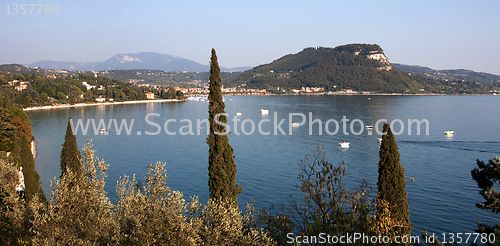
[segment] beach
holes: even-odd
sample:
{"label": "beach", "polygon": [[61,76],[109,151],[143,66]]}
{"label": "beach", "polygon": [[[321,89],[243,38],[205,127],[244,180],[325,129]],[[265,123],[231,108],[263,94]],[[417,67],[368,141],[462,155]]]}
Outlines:
{"label": "beach", "polygon": [[171,99],[151,99],[149,100],[140,100],[132,101],[114,102],[92,103],[79,103],[71,105],[72,104],[57,104],[45,106],[31,107],[25,108],[22,110],[27,111],[37,110],[50,109],[71,108],[81,107],[92,106],[107,106],[111,105],[128,104],[152,103],[174,102],[183,102],[187,100]]}

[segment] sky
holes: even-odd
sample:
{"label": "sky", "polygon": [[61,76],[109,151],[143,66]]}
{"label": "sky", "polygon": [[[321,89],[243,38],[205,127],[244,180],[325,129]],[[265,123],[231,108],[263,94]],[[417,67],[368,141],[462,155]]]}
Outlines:
{"label": "sky", "polygon": [[[0,64],[18,63],[27,64],[42,60],[85,62],[95,62],[104,61],[119,53],[155,52],[177,56],[205,64],[209,63],[211,48],[215,48],[220,66],[227,67],[253,66],[269,63],[287,54],[297,53],[307,47],[332,47],[352,43],[379,44],[391,62],[424,66],[436,69],[467,69],[500,75],[500,5],[500,1],[426,1],[257,1],[138,1],[56,0],[44,1],[51,6],[44,5],[38,15],[39,6],[31,7],[29,1],[15,1],[3,0],[0,6]],[[27,11],[22,15],[21,3]]]}

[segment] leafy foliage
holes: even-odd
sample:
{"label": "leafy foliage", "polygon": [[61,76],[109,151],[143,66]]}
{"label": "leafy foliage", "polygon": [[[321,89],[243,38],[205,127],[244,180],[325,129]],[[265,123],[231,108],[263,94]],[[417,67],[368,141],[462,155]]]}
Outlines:
{"label": "leafy foliage", "polygon": [[247,213],[243,215],[239,210],[235,201],[228,197],[223,197],[216,200],[210,199],[207,206],[202,206],[199,218],[201,225],[201,230],[200,237],[204,245],[274,245],[276,244],[263,229],[259,229],[257,225],[253,204],[250,203],[246,205]]}
{"label": "leafy foliage", "polygon": [[[479,192],[484,199],[485,200],[481,203],[476,204],[476,207],[483,209],[487,209],[494,213],[498,214],[500,211],[500,193],[499,193],[493,189],[496,184],[500,183],[500,157],[495,157],[486,163],[478,159],[476,162],[478,167],[474,168],[471,172],[472,177],[476,182],[481,191]],[[500,222],[493,226],[489,226],[482,223],[478,221],[478,228],[477,232],[490,234],[493,233],[495,234],[496,244],[500,244]]]}
{"label": "leafy foliage", "polygon": [[347,191],[342,180],[345,175],[345,165],[336,167],[331,163],[319,158],[321,154],[325,154],[321,153],[312,160],[308,157],[299,163],[301,172],[298,178],[301,182],[299,195],[304,195],[304,207],[301,208],[297,203],[293,204],[292,209],[300,215],[300,220],[295,219],[299,224],[298,230],[305,235],[316,235],[323,231],[336,232],[344,235],[349,232],[367,232],[370,224],[370,214],[373,204],[366,198],[370,190],[365,182],[362,183],[358,190]]}
{"label": "leafy foliage", "polygon": [[[142,99],[146,99],[145,93],[152,90],[146,87],[139,87],[132,84],[109,78],[101,75],[96,76],[92,73],[80,72],[72,72],[56,76],[52,74],[48,76],[37,70],[38,75],[34,73],[30,76],[25,74],[0,72],[0,94],[4,95],[4,103],[13,104],[24,108],[28,107],[50,105],[57,103],[65,103],[69,104],[95,102],[95,99],[101,96],[116,101],[124,101]],[[20,91],[13,89],[22,81],[27,83],[26,89]],[[162,98],[183,98],[184,95],[173,94]],[[152,92],[159,96],[163,90],[154,89]],[[89,90],[81,82],[85,82],[91,86],[96,87]],[[7,84],[15,80],[19,81],[12,85]],[[18,70],[25,71],[25,67],[18,65],[17,66],[24,68]]]}
{"label": "leafy foliage", "polygon": [[11,107],[10,109],[9,107],[9,113],[12,117],[12,123],[17,129],[21,136],[25,136],[27,140],[31,142],[34,138],[32,135],[31,130],[32,130],[30,121],[27,114],[20,108],[15,107]]}
{"label": "leafy foliage", "polygon": [[20,198],[20,194],[15,191],[15,187],[19,182],[18,168],[15,164],[9,163],[4,160],[0,160],[0,241],[7,245],[12,244],[26,232],[23,229],[23,217],[21,208],[23,207],[24,201]]}
{"label": "leafy foliage", "polygon": [[[22,171],[24,175],[25,189],[23,197],[30,201],[37,195],[43,202],[46,199],[40,186],[39,175],[35,168],[34,159],[31,149],[31,143],[34,139],[31,132],[32,129],[30,121],[26,113],[22,109],[15,107],[10,107],[9,103],[7,103],[6,108],[0,108],[0,151],[5,152],[5,160],[8,162],[14,163],[19,167],[23,167]],[[9,95],[5,95],[3,99],[8,101]],[[7,153],[11,154],[7,157]]]}
{"label": "leafy foliage", "polygon": [[92,144],[89,140],[83,150],[84,155],[83,172],[86,177],[78,182],[73,182],[77,175],[69,169],[66,174],[62,176],[60,180],[55,180],[51,184],[52,188],[52,192],[50,200],[47,206],[35,202],[31,203],[31,209],[36,212],[34,216],[32,232],[34,233],[33,242],[37,245],[91,245],[95,244],[100,245],[117,244],[119,237],[119,229],[114,212],[114,207],[107,197],[104,189],[107,166],[103,161],[95,158],[95,150],[91,150]]}
{"label": "leafy foliage", "polygon": [[118,182],[117,191],[119,198],[116,212],[120,227],[121,243],[128,245],[229,245],[274,245],[266,233],[256,227],[253,213],[254,209],[252,204],[247,204],[247,213],[242,214],[231,198],[222,198],[216,201],[210,199],[207,205],[200,205],[197,197],[192,197],[192,202],[186,203],[181,192],[173,191],[166,185],[167,179],[165,164],[159,162],[154,165],[150,165],[148,173],[145,177],[145,184],[136,181],[135,176],[131,179],[127,175]]}
{"label": "leafy foliage", "polygon": [[121,242],[127,245],[157,245],[167,243],[171,245],[194,245],[200,243],[200,239],[198,233],[200,228],[196,228],[196,223],[190,223],[185,215],[188,206],[182,197],[182,193],[175,191],[171,191],[167,184],[167,175],[164,163],[159,162],[154,165],[149,165],[148,172],[145,176],[145,184],[138,183],[133,175],[132,180],[127,176],[125,176],[117,183],[117,192],[119,199],[117,205],[116,212],[120,227]]}
{"label": "leafy foliage", "polygon": [[75,174],[70,170],[59,180],[55,180],[52,185],[52,196],[47,206],[34,199],[27,209],[32,215],[32,224],[28,227],[31,233],[27,240],[36,245],[274,245],[273,241],[268,237],[266,233],[255,226],[254,211],[252,204],[247,205],[248,213],[242,214],[231,198],[215,201],[210,200],[207,206],[199,204],[197,197],[193,197],[191,202],[186,203],[181,192],[171,191],[167,184],[167,175],[164,162],[149,166],[144,183],[136,181],[135,177],[124,176],[117,182],[117,191],[119,198],[116,207],[111,204],[104,190],[107,165],[96,157],[90,140],[83,149],[84,157],[84,174],[86,178],[74,183]]}
{"label": "leafy foliage", "polygon": [[0,151],[11,152],[14,147],[14,142],[16,135],[20,137],[24,136],[30,143],[34,138],[31,133],[31,124],[26,113],[20,108],[10,107],[12,108],[0,108]]}
{"label": "leafy foliage", "polygon": [[288,204],[283,207],[281,212],[274,216],[264,212],[261,216],[264,226],[270,233],[274,240],[282,244],[287,241],[286,234],[293,232],[300,236],[318,235],[322,233],[327,233],[332,236],[339,236],[356,233],[364,233],[368,235],[375,235],[377,225],[375,219],[375,201],[368,198],[371,191],[364,180],[357,189],[346,190],[343,178],[345,174],[345,164],[335,166],[331,163],[324,160],[324,152],[319,148],[318,154],[312,158],[308,156],[299,162],[300,173],[298,177],[300,184],[296,186],[303,201],[297,201],[292,197]]}

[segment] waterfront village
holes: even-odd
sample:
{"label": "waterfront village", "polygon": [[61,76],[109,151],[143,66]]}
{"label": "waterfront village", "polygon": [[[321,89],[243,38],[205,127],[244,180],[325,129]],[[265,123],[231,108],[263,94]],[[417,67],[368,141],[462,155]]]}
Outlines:
{"label": "waterfront village", "polygon": [[[245,84],[240,85],[242,86],[232,87],[226,87],[222,86],[221,91],[225,94],[240,94],[257,95],[270,94],[270,89],[258,89],[244,88]],[[186,94],[208,94],[209,91],[208,86],[189,88],[181,88],[177,86],[172,86],[176,91],[180,91]],[[303,87],[300,89],[293,89],[287,92],[296,93],[317,93],[324,92],[324,87]],[[155,89],[161,89],[157,85],[141,84],[136,85],[140,87],[144,86]],[[288,91],[278,88],[277,87],[277,91],[284,93]],[[351,93],[354,91],[352,90],[346,90],[346,92]]]}
{"label": "waterfront village", "polygon": [[[302,87],[299,89],[286,90],[279,87],[274,91],[267,89],[261,89],[245,88],[246,84],[241,84],[243,85],[232,87],[226,87],[222,86],[221,90],[223,94],[236,95],[236,94],[243,95],[257,95],[276,94],[276,92],[284,94],[302,94],[306,93],[310,94],[319,93],[324,93],[324,87]],[[171,88],[176,91],[180,91],[185,95],[208,94],[209,90],[207,85],[189,88],[185,88],[177,86],[172,86],[168,87],[151,84],[142,84],[136,83],[136,87],[141,87],[145,89],[145,94],[147,99],[157,99],[158,95],[151,91],[167,91]],[[8,84],[14,86],[17,91],[21,91],[25,90],[30,82],[14,80],[8,82]],[[85,81],[82,81],[82,84],[88,91],[95,90],[101,91],[106,89],[106,87],[102,85],[92,85]],[[108,98],[104,95],[100,95],[95,98],[95,102],[113,102],[114,98]],[[334,92],[329,92],[326,94],[358,94],[358,92],[350,89],[345,90]],[[83,93],[77,96],[83,99]],[[370,92],[363,92],[363,94],[370,94]],[[54,98],[47,98],[50,100],[54,100]],[[115,85],[109,85],[112,87]]]}
{"label": "waterfront village", "polygon": [[[128,84],[135,88],[139,89],[135,98],[121,96],[117,96],[116,92],[119,84],[108,79],[105,84],[99,82],[103,80],[98,78],[106,78],[110,71],[100,71],[84,72],[82,73],[87,75],[81,76],[82,72],[53,69],[47,69],[43,75],[39,74],[47,79],[70,78],[76,79],[80,85],[74,84],[80,88],[77,93],[50,95],[46,94],[41,105],[31,105],[36,106],[58,105],[67,103],[71,104],[94,103],[113,103],[127,101],[148,100],[172,98],[182,100],[190,96],[205,95],[209,93],[208,82],[198,77],[191,77],[191,81],[185,82],[168,84],[164,84],[153,82],[161,80],[145,81],[142,79],[138,79],[123,77],[121,79],[125,85]],[[222,85],[221,92],[226,95],[268,95],[285,94],[322,95],[326,94],[339,95],[359,95],[380,94],[372,91],[358,91],[351,89],[336,89],[334,85],[329,92],[323,87],[279,88],[281,87],[259,88],[251,88],[244,83],[236,86],[228,87]],[[8,86],[12,86],[15,90],[21,92],[32,88],[29,81],[18,79],[14,79],[8,82]],[[40,72],[40,68],[36,67],[34,68],[28,68],[30,72]],[[170,73],[171,75],[187,76],[182,72]],[[165,77],[164,72],[160,74],[152,73],[152,75]],[[422,88],[419,93],[427,93]],[[123,84],[119,87],[124,90]],[[173,97],[164,95],[174,95]],[[133,72],[136,74],[140,72]]]}
{"label": "waterfront village", "polygon": [[[181,86],[168,86],[146,83],[140,80],[130,79],[125,83],[128,83],[144,89],[145,99],[158,99],[161,91],[165,92],[169,90],[179,91],[186,95],[209,94],[208,83],[204,83],[201,81],[194,81],[198,83]],[[221,90],[223,94],[255,95],[278,94],[292,94],[296,93],[300,94],[305,93],[325,93],[325,87],[303,87],[299,89],[285,89],[278,87],[274,90],[268,89],[263,89],[247,88],[245,83],[234,87],[226,87],[222,86]],[[107,87],[113,87],[116,85],[108,85],[96,84],[95,82],[85,81],[81,80],[82,87],[89,91],[93,90],[102,91],[108,89]],[[55,79],[58,77],[66,77],[71,76],[76,77],[76,73],[70,74],[69,71],[56,69],[49,69],[47,71],[50,75],[44,77]],[[8,82],[8,85],[13,86],[18,91],[22,91],[27,89],[30,82],[26,81],[13,80]],[[105,102],[113,102],[115,98],[107,98],[105,93],[96,96],[94,100],[98,103]],[[358,92],[348,89],[347,90],[337,91],[336,94],[355,94]],[[93,72],[95,79],[100,74],[106,73],[107,71],[101,72]],[[49,97],[48,100],[50,102],[57,101],[53,98]],[[84,94],[80,94],[77,97],[83,100]]]}

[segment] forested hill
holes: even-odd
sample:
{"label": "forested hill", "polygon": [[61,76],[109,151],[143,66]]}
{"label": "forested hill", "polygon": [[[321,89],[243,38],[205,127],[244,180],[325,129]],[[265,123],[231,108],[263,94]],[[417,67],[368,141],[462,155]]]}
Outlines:
{"label": "forested hill", "polygon": [[437,70],[426,67],[419,66],[413,65],[406,65],[402,64],[392,63],[393,66],[398,69],[405,72],[414,73],[430,77],[435,79],[448,80],[460,80],[472,82],[489,83],[500,83],[500,76],[493,74],[481,72],[476,72],[471,70],[463,69],[457,69]]}
{"label": "forested hill", "polygon": [[146,93],[150,92],[154,93],[156,98],[166,99],[169,98],[181,98],[185,95],[173,88],[159,87],[140,87],[133,84],[114,79],[109,78],[100,74],[88,72],[77,72],[61,70],[47,70],[36,68],[27,68],[18,64],[11,64],[7,65],[0,65],[0,97],[8,98],[13,107],[22,107],[22,108],[60,104],[93,103],[99,98],[115,102],[135,100],[143,100],[147,99]]}
{"label": "forested hill", "polygon": [[269,64],[262,65],[246,71],[225,81],[226,86],[243,86],[253,88],[275,89],[279,87],[285,89],[299,89],[303,87],[325,87],[325,91],[333,91],[347,89],[358,91],[371,91],[392,93],[397,92],[403,93],[439,92],[445,91],[453,93],[461,89],[451,88],[456,85],[447,85],[434,79],[418,75],[411,75],[393,67],[379,45],[373,44],[350,44],[331,48],[323,47],[307,48],[296,54],[290,54],[282,57]]}

